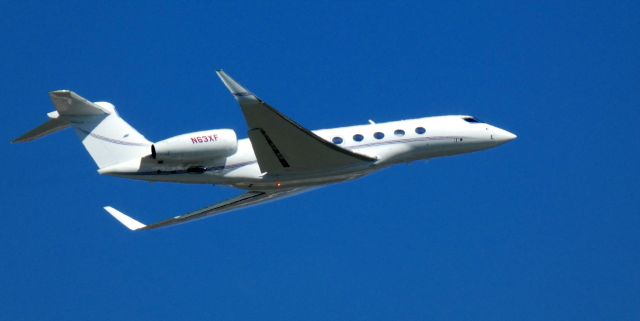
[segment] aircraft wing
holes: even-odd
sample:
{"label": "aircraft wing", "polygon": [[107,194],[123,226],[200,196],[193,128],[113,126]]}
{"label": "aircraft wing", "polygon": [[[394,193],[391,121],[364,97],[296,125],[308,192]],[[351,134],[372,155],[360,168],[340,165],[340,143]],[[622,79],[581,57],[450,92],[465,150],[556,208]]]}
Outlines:
{"label": "aircraft wing", "polygon": [[216,72],[225,85],[235,97],[240,105],[249,128],[249,138],[251,142],[261,171],[273,175],[292,173],[299,174],[307,172],[319,172],[342,168],[357,167],[365,167],[371,165],[376,159],[341,148],[323,139],[285,116],[247,90],[221,70]]}
{"label": "aircraft wing", "polygon": [[175,217],[167,220],[152,224],[146,225],[132,218],[110,206],[103,207],[106,211],[129,229],[134,231],[141,230],[149,230],[166,227],[174,225],[181,224],[225,213],[239,209],[248,207],[276,200],[291,196],[314,189],[315,188],[294,188],[292,189],[270,191],[251,191],[239,196],[217,204],[186,214]]}

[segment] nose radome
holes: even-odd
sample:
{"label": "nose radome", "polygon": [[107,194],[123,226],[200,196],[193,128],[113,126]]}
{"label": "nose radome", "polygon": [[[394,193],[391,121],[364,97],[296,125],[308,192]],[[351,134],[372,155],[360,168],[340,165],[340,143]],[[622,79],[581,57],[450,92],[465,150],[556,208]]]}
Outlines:
{"label": "nose radome", "polygon": [[510,141],[514,140],[518,137],[516,135],[508,131],[499,128],[495,128],[495,130],[493,136],[494,141],[501,144],[506,143]]}

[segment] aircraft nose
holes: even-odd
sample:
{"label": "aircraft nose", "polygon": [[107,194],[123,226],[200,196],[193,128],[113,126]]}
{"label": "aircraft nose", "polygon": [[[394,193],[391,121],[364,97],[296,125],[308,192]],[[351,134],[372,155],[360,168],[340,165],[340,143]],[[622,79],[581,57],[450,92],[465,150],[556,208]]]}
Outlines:
{"label": "aircraft nose", "polygon": [[492,138],[495,142],[499,144],[503,144],[511,141],[516,139],[517,137],[516,135],[508,131],[499,128],[495,128],[495,129],[493,133]]}

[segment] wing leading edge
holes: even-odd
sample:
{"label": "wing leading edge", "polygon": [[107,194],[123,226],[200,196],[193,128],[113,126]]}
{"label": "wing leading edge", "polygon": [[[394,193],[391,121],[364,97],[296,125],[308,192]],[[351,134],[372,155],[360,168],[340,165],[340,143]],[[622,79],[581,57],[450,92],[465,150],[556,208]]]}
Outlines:
{"label": "wing leading edge", "polygon": [[264,203],[291,196],[314,189],[312,188],[295,188],[293,189],[271,191],[251,191],[234,198],[228,200],[202,209],[172,218],[167,220],[152,224],[146,225],[134,219],[110,206],[104,206],[105,210],[127,228],[134,231],[143,230],[151,230],[181,224],[205,218]]}
{"label": "wing leading edge", "polygon": [[323,139],[279,112],[239,84],[220,69],[217,74],[225,85],[234,96],[240,105],[249,128],[249,138],[251,142],[261,171],[274,175],[295,173],[316,172],[345,168],[370,166],[376,159],[341,148]]}

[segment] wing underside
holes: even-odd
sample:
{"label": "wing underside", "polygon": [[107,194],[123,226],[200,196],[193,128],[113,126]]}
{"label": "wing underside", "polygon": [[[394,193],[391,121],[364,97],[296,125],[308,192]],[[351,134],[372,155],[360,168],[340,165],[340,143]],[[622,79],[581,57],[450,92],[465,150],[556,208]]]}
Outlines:
{"label": "wing underside", "polygon": [[132,218],[110,206],[106,206],[104,209],[121,223],[131,230],[151,230],[181,224],[225,213],[240,209],[257,205],[291,196],[311,190],[311,188],[295,188],[291,189],[270,191],[251,191],[234,198],[228,200],[208,207],[163,221],[154,224],[146,225]]}
{"label": "wing underside", "polygon": [[235,97],[240,105],[249,128],[248,134],[261,170],[271,175],[302,174],[306,172],[314,172],[329,171],[338,169],[371,166],[375,159],[339,147],[325,140],[288,118],[247,90],[222,71],[217,71],[218,75],[226,86]]}

